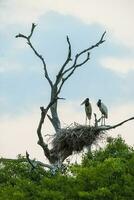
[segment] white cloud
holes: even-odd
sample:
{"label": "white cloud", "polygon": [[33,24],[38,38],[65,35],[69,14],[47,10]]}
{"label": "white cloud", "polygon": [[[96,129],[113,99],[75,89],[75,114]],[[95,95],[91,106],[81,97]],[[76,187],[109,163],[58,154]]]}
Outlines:
{"label": "white cloud", "polygon": [[113,71],[119,74],[120,75],[124,75],[133,70],[134,70],[134,59],[130,58],[129,59],[127,58],[119,58],[111,57],[108,57],[101,59],[100,62],[103,67]]}
{"label": "white cloud", "polygon": [[[39,20],[40,16],[41,16],[52,9],[54,5],[55,8],[55,2],[52,0],[40,0],[36,1],[30,0],[26,1],[28,0],[4,0],[0,7],[0,16],[1,26],[0,28],[7,27],[7,25],[14,25],[18,24],[25,25],[25,26],[30,24],[28,23],[36,22]],[[7,17],[8,16],[10,17]]]}
{"label": "white cloud", "polygon": [[132,26],[132,20],[134,16],[134,1],[130,0],[129,2],[126,0],[108,0],[110,1],[104,0],[99,1],[97,0],[86,0],[83,2],[82,0],[78,0],[76,4],[76,0],[71,1],[65,0],[63,1],[59,0],[55,7],[60,13],[65,14],[70,14],[79,18],[85,22],[85,23],[90,24],[95,23],[100,24],[106,28],[106,30],[107,30],[113,34],[117,40],[123,44],[131,46],[134,46],[134,36],[133,38],[134,33],[134,29]]}
{"label": "white cloud", "polygon": [[97,0],[83,0],[69,0],[40,0],[36,1],[30,0],[29,1],[25,0],[5,0],[2,6],[1,5],[1,10],[0,14],[1,24],[5,25],[8,24],[15,24],[17,23],[22,24],[26,24],[30,23],[34,21],[38,21],[40,17],[47,12],[52,10],[60,13],[66,15],[71,15],[76,17],[82,20],[88,24],[97,23],[102,25],[115,36],[116,39],[123,44],[131,46],[134,46],[134,29],[132,25],[132,20],[134,17],[134,0],[127,1],[129,0],[108,0],[110,1],[104,0],[99,1]]}
{"label": "white cloud", "polygon": [[11,71],[20,71],[22,68],[22,66],[18,63],[9,59],[7,60],[3,58],[0,58],[0,73],[5,73]]}

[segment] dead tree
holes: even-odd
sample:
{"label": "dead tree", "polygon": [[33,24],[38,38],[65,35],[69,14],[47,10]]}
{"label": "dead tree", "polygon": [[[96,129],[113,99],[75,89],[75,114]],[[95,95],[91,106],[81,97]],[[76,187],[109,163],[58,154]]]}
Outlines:
{"label": "dead tree", "polygon": [[[21,38],[25,39],[35,55],[39,58],[42,63],[44,71],[44,75],[47,80],[49,84],[51,89],[50,100],[48,104],[45,108],[40,106],[41,112],[41,116],[37,130],[38,139],[38,143],[43,150],[45,156],[49,161],[50,165],[44,164],[38,160],[37,163],[39,165],[50,168],[50,169],[61,168],[63,161],[75,151],[78,152],[82,151],[83,147],[87,146],[91,146],[105,131],[115,128],[121,125],[126,122],[134,119],[134,117],[124,121],[120,123],[113,126],[98,126],[98,121],[95,114],[95,126],[87,126],[76,124],[70,127],[62,128],[58,114],[57,108],[59,99],[64,99],[59,96],[62,89],[65,83],[74,73],[78,68],[84,66],[84,64],[88,62],[90,58],[90,54],[93,49],[98,47],[105,42],[104,37],[106,32],[103,33],[99,41],[91,46],[86,48],[80,52],[79,52],[72,58],[71,44],[68,36],[67,35],[68,52],[67,57],[56,76],[55,82],[52,81],[48,72],[48,68],[45,61],[44,57],[36,50],[31,41],[32,36],[34,32],[36,26],[33,22],[30,34],[27,36],[20,33],[15,38]],[[55,133],[52,142],[52,147],[50,150],[48,146],[44,141],[42,134],[42,126],[44,122],[46,117],[48,117],[51,123],[55,130]],[[26,153],[26,158],[33,168],[35,166],[30,159],[28,153]],[[51,113],[51,116],[47,114],[50,109]],[[82,56],[86,57],[82,60]]]}

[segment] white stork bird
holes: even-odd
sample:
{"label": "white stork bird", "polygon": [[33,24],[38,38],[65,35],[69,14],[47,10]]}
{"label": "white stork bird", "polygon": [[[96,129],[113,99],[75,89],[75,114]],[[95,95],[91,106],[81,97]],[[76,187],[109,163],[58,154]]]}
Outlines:
{"label": "white stork bird", "polygon": [[108,110],[104,103],[103,104],[100,98],[97,103],[97,107],[98,106],[100,111],[101,111],[102,116],[101,117],[102,121],[101,119],[101,125],[105,125],[105,119],[108,118]]}
{"label": "white stork bird", "polygon": [[89,98],[87,98],[80,104],[83,105],[84,103],[85,107],[86,119],[86,125],[87,123],[87,117],[89,121],[89,126],[91,121],[92,109],[90,101],[89,103]]}

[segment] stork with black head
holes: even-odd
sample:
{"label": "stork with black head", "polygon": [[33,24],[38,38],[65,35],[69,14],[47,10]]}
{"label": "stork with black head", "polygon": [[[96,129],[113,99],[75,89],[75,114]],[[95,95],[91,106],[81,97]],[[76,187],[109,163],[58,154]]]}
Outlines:
{"label": "stork with black head", "polygon": [[97,107],[98,106],[102,116],[101,117],[101,125],[105,125],[105,119],[108,118],[108,110],[106,106],[101,100],[100,98],[97,103]]}
{"label": "stork with black head", "polygon": [[86,98],[81,104],[81,105],[85,105],[86,121],[86,125],[87,123],[87,118],[89,120],[89,124],[90,126],[92,113],[92,108],[91,104],[89,100],[89,98]]}

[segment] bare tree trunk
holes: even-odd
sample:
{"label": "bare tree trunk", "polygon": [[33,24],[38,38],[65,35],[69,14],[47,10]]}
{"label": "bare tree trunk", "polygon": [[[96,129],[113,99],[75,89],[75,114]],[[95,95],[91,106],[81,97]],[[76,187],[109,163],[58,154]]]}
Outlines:
{"label": "bare tree trunk", "polygon": [[[58,105],[57,99],[54,104],[50,107],[52,117],[50,118],[50,115],[49,118],[50,119],[52,124],[56,132],[56,134],[59,130],[60,128],[61,130],[61,124],[58,116],[57,103]],[[49,101],[52,101],[56,98],[57,94],[57,86],[54,85],[54,86],[51,91],[51,100]]]}

